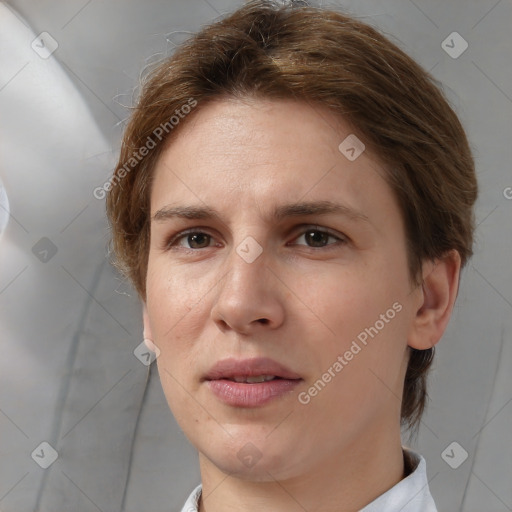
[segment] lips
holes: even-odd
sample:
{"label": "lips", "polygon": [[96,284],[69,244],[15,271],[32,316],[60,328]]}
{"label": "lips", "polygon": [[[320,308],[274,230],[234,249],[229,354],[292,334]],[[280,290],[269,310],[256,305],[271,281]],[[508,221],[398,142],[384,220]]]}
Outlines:
{"label": "lips", "polygon": [[203,380],[214,395],[226,404],[237,407],[255,407],[263,405],[290,392],[302,379],[299,374],[292,371],[283,365],[269,358],[257,358],[242,360],[230,358],[217,362],[208,372]]}
{"label": "lips", "polygon": [[211,380],[228,379],[233,380],[237,377],[249,377],[272,376],[290,380],[301,379],[301,376],[293,372],[283,365],[269,358],[257,358],[242,360],[238,360],[233,358],[229,358],[217,362],[207,373],[204,380]]}

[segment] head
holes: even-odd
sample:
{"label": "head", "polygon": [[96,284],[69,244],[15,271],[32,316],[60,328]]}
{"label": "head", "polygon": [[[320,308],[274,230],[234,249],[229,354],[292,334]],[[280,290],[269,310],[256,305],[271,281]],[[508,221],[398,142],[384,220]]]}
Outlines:
{"label": "head", "polygon": [[[360,431],[380,421],[417,427],[427,400],[427,375],[436,345],[446,327],[457,292],[460,271],[472,253],[473,209],[477,191],[473,160],[463,128],[434,79],[401,50],[373,28],[337,12],[254,0],[224,19],[202,29],[148,75],[124,135],[119,162],[108,188],[107,205],[118,267],[131,279],[143,302],[145,331],[161,351],[158,364],[164,390],[177,420],[193,443],[210,458],[219,462],[225,452],[235,453],[249,442],[268,453],[268,467],[290,468],[276,462],[304,436],[326,445],[307,461],[337,448],[334,431],[349,445]],[[214,362],[227,357],[250,358],[268,356],[296,374],[298,381],[286,396],[259,408],[233,407],[214,398],[205,380]],[[291,416],[272,436],[268,435],[289,411]],[[214,435],[222,439],[217,450],[207,445]],[[224,463],[229,472],[234,461]]]}

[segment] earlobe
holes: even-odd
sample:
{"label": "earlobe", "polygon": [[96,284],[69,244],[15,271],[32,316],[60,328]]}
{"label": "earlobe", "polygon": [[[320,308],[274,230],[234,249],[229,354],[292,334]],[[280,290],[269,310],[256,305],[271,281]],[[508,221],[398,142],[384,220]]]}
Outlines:
{"label": "earlobe", "polygon": [[423,276],[421,288],[419,292],[421,297],[414,321],[413,328],[409,336],[408,345],[413,348],[420,350],[429,349],[438,343],[448,324],[456,298],[458,290],[461,261],[458,251],[452,249],[442,257],[434,261],[425,261],[422,271]]}

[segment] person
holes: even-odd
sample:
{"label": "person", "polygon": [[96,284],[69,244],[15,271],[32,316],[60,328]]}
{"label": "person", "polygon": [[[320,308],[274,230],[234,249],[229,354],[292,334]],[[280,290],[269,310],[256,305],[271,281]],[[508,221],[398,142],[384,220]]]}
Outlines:
{"label": "person", "polygon": [[298,2],[252,1],[202,29],[146,75],[136,107],[124,133],[118,166],[105,188],[117,267],[131,279],[142,301],[145,342],[155,350],[162,387],[175,419],[198,452],[201,479],[182,511],[398,511],[430,512],[436,510],[427,482],[425,459],[402,443],[401,428],[416,431],[427,401],[427,376],[437,343],[447,326],[458,290],[460,271],[471,256],[477,188],[473,158],[463,127],[433,77],[374,28],[341,13]]}

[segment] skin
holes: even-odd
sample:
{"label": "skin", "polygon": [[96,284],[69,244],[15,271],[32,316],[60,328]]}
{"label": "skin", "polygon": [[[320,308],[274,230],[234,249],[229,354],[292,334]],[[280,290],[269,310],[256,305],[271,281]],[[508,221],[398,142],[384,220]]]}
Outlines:
{"label": "skin", "polygon": [[[413,286],[408,272],[404,223],[394,194],[384,179],[385,169],[368,149],[351,162],[337,148],[354,129],[327,109],[291,100],[220,100],[202,106],[188,119],[158,160],[151,192],[151,214],[176,206],[211,207],[221,218],[186,219],[174,217],[152,220],[144,320],[145,336],[159,348],[158,367],[164,392],[176,420],[198,451],[203,488],[201,511],[356,511],[403,479],[403,462],[400,435],[400,407],[409,346],[422,349],[435,345],[446,327],[457,291],[460,259],[454,250],[436,262],[424,262],[422,286]],[[303,378],[298,388],[261,407],[247,409],[226,405],[213,394],[201,379],[215,362],[227,357],[248,358],[267,356],[287,366]],[[307,405],[299,402],[297,394],[308,390],[350,347],[358,334],[374,324],[397,302],[403,307]],[[291,216],[276,221],[271,212],[285,203],[333,201],[365,216],[366,220],[338,213]],[[249,264],[235,250],[249,236],[257,241],[263,252]],[[249,442],[260,458],[251,468],[243,464],[236,454]],[[168,245],[173,236],[193,227],[204,236],[182,237]]]}

